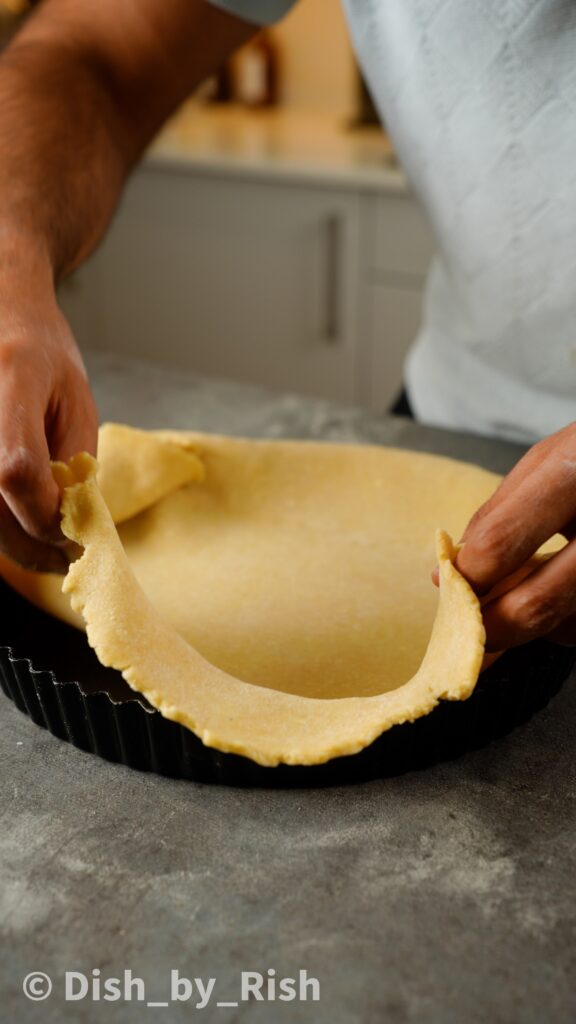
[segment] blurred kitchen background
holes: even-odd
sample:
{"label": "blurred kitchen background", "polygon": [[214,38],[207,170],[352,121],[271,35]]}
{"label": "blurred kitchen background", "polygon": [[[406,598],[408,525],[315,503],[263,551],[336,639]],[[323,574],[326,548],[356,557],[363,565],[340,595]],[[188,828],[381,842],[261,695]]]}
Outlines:
{"label": "blurred kitchen background", "polygon": [[[224,377],[380,409],[387,408],[401,387],[403,360],[419,325],[424,276],[432,253],[431,236],[375,112],[355,61],[339,0],[301,0],[281,24],[263,32],[184,105],[158,137],[128,185],[110,231],[94,257],[61,287],[61,301],[82,348],[120,353]],[[25,0],[0,0],[0,38],[5,42],[28,6]]]}

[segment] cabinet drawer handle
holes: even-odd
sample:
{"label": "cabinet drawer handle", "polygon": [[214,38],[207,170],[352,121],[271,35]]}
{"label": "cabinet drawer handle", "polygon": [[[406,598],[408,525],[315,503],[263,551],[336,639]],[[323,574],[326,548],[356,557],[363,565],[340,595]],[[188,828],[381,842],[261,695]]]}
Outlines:
{"label": "cabinet drawer handle", "polygon": [[339,316],[340,312],[340,277],[341,267],[340,263],[341,253],[342,224],[341,217],[337,214],[332,214],[327,217],[325,226],[326,262],[325,293],[325,318],[323,328],[323,338],[330,344],[335,344],[339,340],[340,330]]}

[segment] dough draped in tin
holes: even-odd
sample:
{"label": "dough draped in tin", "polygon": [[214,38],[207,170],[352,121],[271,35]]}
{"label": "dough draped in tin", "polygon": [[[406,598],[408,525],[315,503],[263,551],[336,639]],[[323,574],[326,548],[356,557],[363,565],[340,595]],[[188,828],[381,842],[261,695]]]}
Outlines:
{"label": "dough draped in tin", "polygon": [[[53,468],[62,492],[63,532],[84,551],[70,567],[59,595],[56,577],[4,572],[15,586],[42,606],[84,627],[101,663],[115,668],[164,715],[190,728],[207,745],[246,756],[263,765],[314,764],[359,751],[392,726],[427,715],[442,700],[463,700],[474,690],[484,654],[484,631],[479,601],[453,564],[455,550],[447,531],[459,536],[470,515],[493,492],[500,478],[481,469],[445,458],[372,446],[283,441],[256,441],[170,431],[145,432],[110,424],[100,430],[99,465],[85,453]],[[440,567],[440,592],[432,585],[429,574],[437,559]]]}

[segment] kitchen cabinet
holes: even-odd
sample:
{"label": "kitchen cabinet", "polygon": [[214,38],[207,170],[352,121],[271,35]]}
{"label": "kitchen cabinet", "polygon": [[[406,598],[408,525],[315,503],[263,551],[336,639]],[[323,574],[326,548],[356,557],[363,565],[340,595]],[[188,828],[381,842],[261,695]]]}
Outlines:
{"label": "kitchen cabinet", "polygon": [[361,298],[362,317],[360,322],[358,345],[362,354],[359,393],[361,403],[375,410],[386,410],[393,403],[402,387],[404,360],[417,334],[421,319],[425,277],[433,250],[432,235],[413,196],[405,195],[368,196],[362,199],[362,249]]}
{"label": "kitchen cabinet", "polygon": [[416,336],[421,318],[421,290],[413,280],[399,285],[384,281],[367,285],[363,289],[365,308],[366,333],[364,341],[366,372],[360,386],[363,404],[374,410],[385,410],[390,408],[402,387],[404,359]]}
{"label": "kitchen cabinet", "polygon": [[129,184],[108,235],[95,256],[62,288],[61,301],[82,346],[165,362],[186,369],[377,408],[385,406],[401,385],[403,359],[417,329],[424,269],[430,253],[429,237],[413,198],[404,194],[383,195],[342,184],[240,174],[213,174],[207,169],[150,162],[143,164]]}
{"label": "kitchen cabinet", "polygon": [[399,195],[369,196],[364,201],[365,227],[365,256],[369,270],[376,274],[396,276],[403,275],[415,283],[420,282],[426,273],[431,257],[431,239],[420,208],[412,196],[407,193]]}

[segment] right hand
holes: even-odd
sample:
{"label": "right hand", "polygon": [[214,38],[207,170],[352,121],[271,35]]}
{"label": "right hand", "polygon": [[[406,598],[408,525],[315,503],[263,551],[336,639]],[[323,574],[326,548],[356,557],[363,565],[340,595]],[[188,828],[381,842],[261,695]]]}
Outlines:
{"label": "right hand", "polygon": [[81,357],[70,329],[53,295],[41,298],[30,294],[24,302],[17,294],[9,301],[3,288],[0,297],[0,551],[24,568],[65,573],[68,563],[64,548],[66,541],[60,529],[60,494],[51,472],[50,459],[65,461],[81,450],[96,454],[98,416]]}

